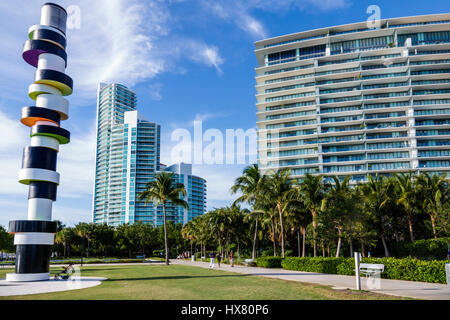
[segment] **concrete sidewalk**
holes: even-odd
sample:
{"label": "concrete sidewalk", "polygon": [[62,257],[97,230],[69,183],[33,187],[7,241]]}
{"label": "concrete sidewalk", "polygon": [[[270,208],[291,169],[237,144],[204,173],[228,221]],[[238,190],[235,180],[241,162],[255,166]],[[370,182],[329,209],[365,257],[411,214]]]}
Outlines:
{"label": "concrete sidewalk", "polygon": [[[231,267],[225,264],[221,264],[220,270],[252,275],[306,283],[312,283],[330,286],[336,289],[356,289],[356,281],[354,276],[337,275],[278,269],[254,267],[237,266]],[[368,289],[365,277],[361,277],[361,289],[383,294],[421,299],[436,300],[450,300],[450,286],[442,284],[429,283],[410,281],[399,280],[381,279],[380,289]],[[169,261],[171,264],[195,266],[205,268],[209,268],[209,262],[194,262],[186,260],[174,260]],[[216,262],[215,269],[218,269]]]}

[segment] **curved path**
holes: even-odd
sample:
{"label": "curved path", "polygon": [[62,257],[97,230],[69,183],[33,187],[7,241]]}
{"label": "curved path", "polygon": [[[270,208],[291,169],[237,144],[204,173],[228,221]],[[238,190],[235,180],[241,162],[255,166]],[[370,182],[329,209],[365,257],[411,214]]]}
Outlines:
{"label": "curved path", "polygon": [[[338,275],[287,270],[283,269],[268,268],[237,266],[232,267],[222,263],[220,270],[267,277],[299,282],[325,285],[333,287],[335,289],[356,289],[356,281],[354,276]],[[368,288],[365,277],[361,277],[361,289],[383,294],[421,299],[438,300],[450,300],[450,286],[444,284],[428,283],[402,280],[380,279],[380,289],[372,289]],[[186,265],[209,268],[209,262],[194,262],[187,260],[174,260],[169,261],[172,264]],[[218,269],[216,262],[215,269]]]}
{"label": "curved path", "polygon": [[57,280],[51,279],[48,281],[24,282],[8,282],[4,279],[0,280],[0,296],[9,296],[33,294],[37,294],[55,292],[70,290],[82,289],[96,286],[101,284],[101,281],[105,280],[108,278],[98,277],[72,277],[74,280]]}

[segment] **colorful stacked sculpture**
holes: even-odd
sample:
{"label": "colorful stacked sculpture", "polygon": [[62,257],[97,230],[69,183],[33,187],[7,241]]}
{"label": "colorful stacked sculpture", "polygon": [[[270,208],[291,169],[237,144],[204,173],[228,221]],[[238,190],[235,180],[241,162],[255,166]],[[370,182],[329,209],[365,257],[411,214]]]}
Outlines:
{"label": "colorful stacked sculpture", "polygon": [[52,202],[56,200],[57,187],[60,181],[60,177],[56,170],[57,154],[59,150],[59,145],[68,143],[70,139],[70,132],[60,127],[60,121],[68,119],[68,100],[63,97],[72,94],[73,83],[71,78],[64,73],[67,65],[66,42],[66,28],[67,12],[61,6],[51,3],[46,3],[42,6],[40,25],[35,25],[30,28],[28,35],[29,39],[25,43],[23,51],[23,58],[29,64],[37,68],[35,74],[34,83],[29,86],[29,97],[35,101],[35,105],[22,108],[21,122],[30,128],[31,145],[24,148],[22,164],[22,168],[19,173],[19,183],[29,185],[28,204],[28,220],[10,221],[9,232],[14,234],[14,243],[16,247],[16,258],[15,273],[7,274],[7,281],[30,281],[49,280],[49,271],[50,249],[54,242],[54,235],[56,231],[56,223],[52,221]]}

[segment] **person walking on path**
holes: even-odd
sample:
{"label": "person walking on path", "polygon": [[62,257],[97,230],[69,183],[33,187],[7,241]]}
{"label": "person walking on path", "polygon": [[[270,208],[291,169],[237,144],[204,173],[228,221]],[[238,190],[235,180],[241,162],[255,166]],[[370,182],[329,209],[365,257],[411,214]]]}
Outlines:
{"label": "person walking on path", "polygon": [[211,251],[209,255],[210,257],[210,263],[209,267],[212,268],[214,268],[214,260],[215,256],[214,252]]}
{"label": "person walking on path", "polygon": [[217,253],[218,268],[220,268],[220,264],[222,257],[220,253],[221,252]]}
{"label": "person walking on path", "polygon": [[231,267],[234,267],[234,257],[233,250],[231,250],[229,255]]}

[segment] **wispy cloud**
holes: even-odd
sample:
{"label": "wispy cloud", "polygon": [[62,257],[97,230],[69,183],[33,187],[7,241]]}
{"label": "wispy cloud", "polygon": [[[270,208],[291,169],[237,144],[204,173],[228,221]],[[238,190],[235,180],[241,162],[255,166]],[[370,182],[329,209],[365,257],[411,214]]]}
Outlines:
{"label": "wispy cloud", "polygon": [[321,12],[333,10],[345,7],[349,5],[349,0],[305,0],[301,1],[295,0],[248,0],[244,1],[232,0],[218,0],[214,1],[202,0],[203,7],[220,19],[234,23],[237,27],[246,32],[251,36],[259,39],[268,37],[268,33],[262,22],[257,19],[253,13],[256,9],[268,12],[285,12],[293,9],[312,12],[316,10]]}
{"label": "wispy cloud", "polygon": [[162,84],[164,83],[152,83],[147,86],[147,91],[151,100],[159,101],[163,99],[162,94],[161,92],[164,85]]}

